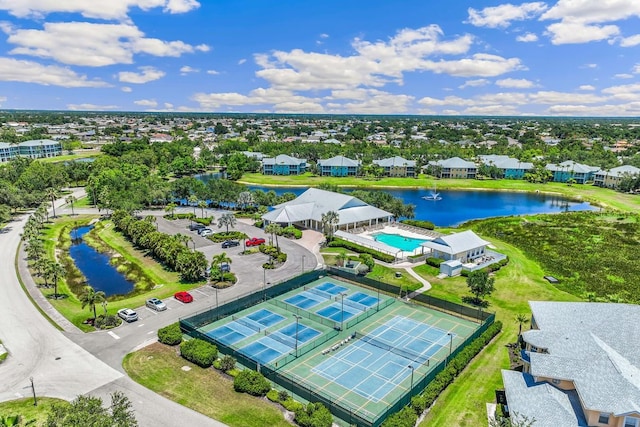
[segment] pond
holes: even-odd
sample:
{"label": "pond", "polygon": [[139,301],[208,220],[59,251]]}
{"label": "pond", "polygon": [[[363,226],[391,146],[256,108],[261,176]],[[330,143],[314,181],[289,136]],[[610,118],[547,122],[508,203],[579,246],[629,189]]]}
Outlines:
{"label": "pond", "polygon": [[[573,201],[561,196],[539,193],[496,191],[450,190],[438,190],[441,200],[429,200],[423,199],[432,195],[433,189],[369,189],[373,191],[386,191],[395,197],[402,199],[404,203],[411,203],[415,205],[415,219],[430,221],[440,227],[456,226],[467,221],[501,216],[555,213],[570,211],[597,210],[597,208],[586,202]],[[306,191],[308,187],[272,187],[250,186],[251,190],[274,191],[278,194],[289,192],[299,195]]]}
{"label": "pond", "polygon": [[130,282],[109,263],[110,258],[108,254],[98,252],[83,240],[84,235],[92,229],[93,225],[77,227],[72,232],[72,239],[73,243],[69,250],[70,255],[74,261],[77,267],[87,279],[87,283],[97,291],[103,291],[107,297],[115,295],[122,295],[131,292],[134,288],[134,283]]}

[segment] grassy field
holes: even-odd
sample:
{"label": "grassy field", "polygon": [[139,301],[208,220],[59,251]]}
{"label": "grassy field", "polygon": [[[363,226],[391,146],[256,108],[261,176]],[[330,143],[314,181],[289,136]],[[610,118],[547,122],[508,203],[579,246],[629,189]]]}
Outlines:
{"label": "grassy field", "polygon": [[55,403],[65,403],[66,401],[59,399],[44,397],[38,397],[37,400],[38,405],[34,407],[32,398],[26,398],[4,402],[0,403],[0,416],[6,416],[21,415],[21,420],[17,427],[24,426],[27,421],[34,420],[34,423],[28,425],[30,426],[37,427],[44,425],[51,407]]}
{"label": "grassy field", "polygon": [[640,197],[590,185],[569,185],[561,183],[549,183],[543,184],[531,183],[521,180],[497,180],[435,179],[429,176],[422,175],[418,178],[384,178],[377,180],[370,180],[354,177],[321,177],[308,174],[297,176],[276,176],[257,174],[245,174],[239,182],[251,185],[276,186],[317,186],[323,183],[337,185],[343,187],[363,187],[378,188],[393,187],[416,188],[432,188],[435,182],[439,190],[474,190],[540,192],[559,194],[569,198],[584,200],[605,207],[628,211],[636,211],[640,209]]}
{"label": "grassy field", "polygon": [[[502,388],[502,382],[500,370],[509,368],[508,356],[505,345],[517,340],[518,324],[515,320],[517,313],[530,315],[528,300],[578,301],[577,297],[557,289],[543,279],[544,271],[537,263],[528,259],[523,252],[515,247],[495,239],[488,238],[496,247],[498,251],[509,256],[510,263],[496,273],[495,291],[488,299],[490,304],[487,310],[496,312],[496,318],[504,323],[503,331],[467,368],[463,373],[438,399],[434,406],[420,425],[429,426],[452,425],[474,427],[486,424],[486,402],[495,402],[495,389]],[[462,277],[443,279],[435,278],[436,269],[426,265],[421,265],[413,270],[432,283],[433,288],[427,293],[436,297],[459,303],[463,296],[470,296],[466,283],[466,279]]]}
{"label": "grassy field", "polygon": [[38,159],[38,161],[46,163],[54,163],[66,161],[71,161],[84,158],[93,158],[103,154],[99,151],[92,151],[86,152],[81,151],[77,153],[72,154],[68,154],[55,157],[53,157]]}
{"label": "grassy field", "polygon": [[[132,379],[155,392],[212,418],[234,427],[291,426],[284,419],[282,414],[278,408],[266,400],[235,392],[233,388],[233,382],[213,369],[203,369],[183,359],[176,354],[175,348],[156,343],[126,356],[123,362],[123,367]],[[181,370],[185,365],[192,369],[187,371]]]}

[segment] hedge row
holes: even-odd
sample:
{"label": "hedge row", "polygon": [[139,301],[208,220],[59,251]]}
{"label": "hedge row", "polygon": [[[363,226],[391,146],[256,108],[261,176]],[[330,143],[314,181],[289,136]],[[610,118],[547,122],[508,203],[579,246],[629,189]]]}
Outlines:
{"label": "hedge row", "polygon": [[[508,257],[505,258],[496,263],[490,265],[480,270],[485,271],[489,273],[497,271],[503,267],[503,266],[507,265],[509,261]],[[467,278],[470,272],[469,270],[463,270],[461,273],[462,277],[463,276]]]}
{"label": "hedge row", "polygon": [[221,232],[215,233],[207,237],[212,241],[215,242],[223,242],[227,240],[242,240],[248,237],[246,234],[238,231],[231,231],[227,232]]}
{"label": "hedge row", "polygon": [[310,403],[305,406],[307,407],[300,408],[295,411],[295,422],[302,427],[331,427],[333,423],[333,419],[332,415],[327,407],[318,402],[319,403]]}
{"label": "hedge row", "polygon": [[427,264],[434,267],[439,268],[441,263],[445,261],[445,260],[437,258],[431,257],[429,257],[425,260],[426,264]]}
{"label": "hedge row", "polygon": [[420,228],[431,230],[435,230],[435,226],[432,222],[424,220],[406,219],[399,221],[402,223]]}
{"label": "hedge row", "polygon": [[213,364],[217,357],[217,347],[209,342],[199,339],[191,339],[183,342],[180,347],[181,356],[187,360],[195,364],[204,368],[208,368]]}
{"label": "hedge row", "polygon": [[264,396],[271,390],[271,386],[268,380],[260,373],[249,369],[244,369],[234,378],[234,390],[238,392],[243,392],[255,396]]}
{"label": "hedge row", "polygon": [[364,253],[372,255],[375,258],[383,262],[392,263],[395,259],[394,255],[385,254],[375,250],[338,238],[334,237],[328,244],[329,247],[340,247],[360,253]]}
{"label": "hedge row", "polygon": [[172,324],[158,330],[158,341],[164,344],[172,346],[179,345],[182,341],[182,332],[178,322]]}
{"label": "hedge row", "polygon": [[451,360],[443,371],[437,374],[421,394],[413,397],[409,406],[391,416],[383,423],[383,427],[402,427],[411,425],[415,425],[417,417],[433,404],[438,396],[446,389],[471,361],[502,329],[502,322],[496,321],[483,333],[466,347]]}

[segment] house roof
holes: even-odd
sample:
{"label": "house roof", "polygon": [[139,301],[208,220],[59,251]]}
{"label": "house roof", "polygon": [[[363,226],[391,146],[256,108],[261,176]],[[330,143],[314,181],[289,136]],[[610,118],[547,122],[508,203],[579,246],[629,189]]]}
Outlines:
{"label": "house roof", "polygon": [[595,303],[529,302],[537,328],[524,332],[523,337],[527,343],[547,351],[546,353],[531,353],[531,374],[535,376],[569,380],[573,382],[585,408],[619,415],[631,413],[640,413],[640,343],[640,335],[637,331],[637,320],[640,316],[640,306],[628,304]]}
{"label": "house roof", "polygon": [[352,196],[313,188],[310,188],[295,199],[275,206],[273,210],[262,216],[263,219],[273,222],[287,223],[311,220],[321,221],[322,214],[331,211],[337,212],[339,217],[338,225],[349,224],[371,219],[392,217],[393,214],[370,205]]}
{"label": "house roof", "polygon": [[13,148],[16,150],[18,150],[18,146],[16,145],[5,142],[0,142],[0,149],[9,148]]}
{"label": "house roof", "polygon": [[450,254],[456,254],[490,244],[488,242],[482,239],[471,230],[466,230],[468,231],[441,236],[431,241],[426,241],[420,245],[426,247],[442,252]]}
{"label": "house roof", "polygon": [[51,140],[49,139],[42,139],[38,140],[31,140],[19,143],[18,145],[21,146],[28,147],[32,146],[51,145],[60,145],[60,142]]}
{"label": "house roof", "polygon": [[262,165],[297,165],[301,164],[306,163],[306,159],[300,159],[296,158],[283,154],[277,156],[274,158],[262,158]]}
{"label": "house roof", "polygon": [[601,168],[578,163],[571,161],[566,161],[559,164],[547,164],[545,168],[553,172],[558,171],[577,173],[590,173],[597,172]]}
{"label": "house roof", "polygon": [[318,161],[318,166],[339,167],[345,166],[348,167],[356,167],[360,166],[361,162],[359,160],[355,160],[340,155],[327,159],[322,159]]}
{"label": "house roof", "polygon": [[403,157],[397,156],[392,157],[378,160],[373,160],[373,163],[378,165],[382,167],[391,167],[400,166],[415,167],[417,161],[404,159]]}
{"label": "house roof", "polygon": [[433,165],[438,165],[445,168],[468,169],[476,169],[475,163],[468,161],[462,159],[458,157],[454,157],[452,158],[428,162]]}
{"label": "house roof", "polygon": [[518,159],[514,158],[504,155],[481,155],[479,157],[484,165],[493,165],[500,169],[515,169],[528,170],[533,169],[534,166],[533,163],[527,162],[522,162]]}
{"label": "house roof", "polygon": [[609,176],[620,177],[626,174],[631,175],[635,175],[640,174],[640,168],[635,167],[630,165],[622,165],[624,166],[615,167],[608,171],[602,170],[597,173],[597,175]]}
{"label": "house roof", "polygon": [[535,427],[584,427],[588,426],[578,402],[578,397],[576,392],[572,390],[567,391],[561,390],[546,382],[536,382],[530,374],[502,369],[502,376],[510,414],[524,416],[535,420]]}

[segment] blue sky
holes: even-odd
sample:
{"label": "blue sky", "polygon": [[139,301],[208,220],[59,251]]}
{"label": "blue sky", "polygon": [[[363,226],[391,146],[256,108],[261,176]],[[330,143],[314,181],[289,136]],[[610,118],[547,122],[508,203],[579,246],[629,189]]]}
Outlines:
{"label": "blue sky", "polygon": [[26,109],[133,111],[173,111],[380,114],[640,116],[640,0],[557,0],[528,2],[405,0],[399,2],[362,0],[327,0],[320,2],[281,0],[0,0],[0,108]]}

